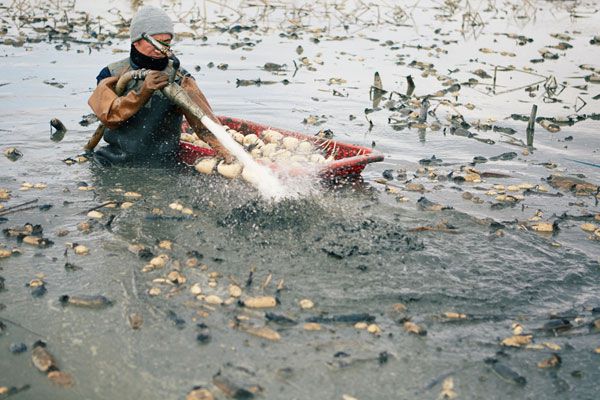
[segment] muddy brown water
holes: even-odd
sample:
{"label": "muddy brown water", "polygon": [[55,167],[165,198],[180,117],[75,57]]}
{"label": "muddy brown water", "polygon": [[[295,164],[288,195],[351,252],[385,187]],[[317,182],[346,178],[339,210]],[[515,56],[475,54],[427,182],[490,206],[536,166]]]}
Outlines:
{"label": "muddy brown water", "polygon": [[[385,90],[406,92],[406,75],[413,76],[418,97],[444,88],[438,79],[408,65],[414,60],[433,63],[438,73],[466,82],[478,68],[493,74],[493,65],[535,68],[535,73],[566,85],[561,93],[544,102],[543,82],[531,97],[523,89],[492,95],[485,85],[461,88],[458,97],[444,97],[453,103],[474,104],[474,109],[456,106],[470,124],[478,120],[516,130],[513,137],[526,142],[526,122],[508,118],[514,113],[528,115],[532,104],[538,104],[538,117],[572,116],[576,100],[588,103],[578,114],[599,113],[600,85],[583,80],[591,71],[578,68],[582,64],[597,65],[600,47],[590,43],[599,23],[594,2],[533,2],[531,8],[519,2],[471,4],[471,15],[481,17],[486,25],[462,25],[467,5],[458,2],[456,8],[436,8],[428,2],[392,8],[382,3],[367,10],[355,2],[337,10],[320,2],[295,6],[279,4],[267,9],[241,4],[241,17],[226,4],[185,2],[164,4],[173,15],[228,17],[220,26],[257,25],[259,29],[232,34],[197,28],[208,40],[179,39],[175,48],[187,69],[192,72],[217,112],[311,134],[328,127],[339,140],[377,148],[387,160],[367,167],[360,183],[338,187],[324,186],[307,198],[270,204],[241,182],[202,176],[190,169],[99,168],[89,163],[67,166],[61,160],[78,155],[95,126],[79,126],[98,71],[128,48],[127,40],[112,39],[113,45],[99,47],[59,40],[1,46],[0,127],[3,149],[14,145],[24,156],[15,162],[0,156],[0,187],[11,191],[11,199],[0,204],[6,207],[37,199],[36,208],[4,215],[0,229],[38,223],[54,245],[41,250],[2,235],[0,247],[23,253],[0,260],[5,289],[0,292],[0,319],[7,327],[0,335],[0,386],[32,386],[13,398],[183,398],[196,385],[208,387],[218,399],[227,397],[212,381],[219,371],[234,382],[261,385],[261,399],[341,399],[344,395],[362,399],[438,398],[444,378],[452,377],[455,392],[462,398],[597,398],[599,334],[589,325],[597,318],[600,245],[579,227],[584,221],[564,220],[555,234],[542,234],[524,228],[538,209],[550,223],[563,214],[596,216],[600,210],[594,197],[562,192],[563,197],[527,196],[513,208],[493,209],[494,198],[485,194],[495,184],[544,184],[549,174],[575,175],[598,185],[600,178],[599,162],[598,120],[588,119],[551,134],[537,123],[533,148],[528,156],[499,132],[469,130],[496,143],[492,145],[439,130],[395,129],[387,123],[393,112],[385,108],[365,115],[375,71],[380,73]],[[478,156],[490,157],[514,150],[518,157],[475,165],[478,170],[508,174],[510,178],[486,178],[482,183],[461,183],[418,176],[419,160],[434,155],[444,163],[436,169],[448,173]],[[247,295],[276,295],[281,303],[269,311],[293,319],[298,324],[267,322],[263,310],[247,310],[237,304],[209,305],[190,294],[193,283],[199,283],[203,293],[228,299],[227,285],[237,282]],[[45,340],[61,369],[74,375],[73,388],[57,387],[31,365],[31,347],[39,339]],[[104,216],[86,233],[76,229],[88,210],[109,200],[122,201],[127,190],[143,195],[129,210],[102,208]],[[60,295],[103,294],[115,303],[106,309],[89,309],[60,305]],[[407,202],[376,181],[385,170],[404,170],[427,190],[423,193],[406,191],[403,178],[390,181]],[[129,18],[133,4],[116,0],[101,6],[75,1],[74,8],[114,21],[116,8]],[[165,268],[142,273],[146,261],[126,249],[133,242],[170,257]],[[328,323],[327,317],[367,312],[381,329],[379,337],[344,322]],[[513,71],[497,73],[497,93],[529,84],[538,77]],[[555,50],[560,59],[531,64],[541,47],[559,44],[556,33],[569,34],[571,50]],[[533,335],[532,348],[506,348],[499,343],[512,334],[515,322]],[[241,324],[267,325],[282,337],[275,342],[250,335],[232,322],[242,314]],[[15,9],[3,4],[4,39],[18,37]],[[497,373],[485,359],[492,358],[527,379],[525,386]],[[58,116],[69,129],[61,142],[50,141],[48,121]],[[454,209],[435,212],[419,211],[415,202],[422,196]],[[570,320],[571,329],[555,333],[541,328],[554,316]],[[187,281],[178,287],[156,282],[178,268]],[[35,299],[26,284],[40,275],[48,293]],[[407,318],[428,330],[424,337],[407,333],[401,324]],[[552,371],[536,365],[556,351],[563,363]],[[411,230],[443,222],[456,233]],[[207,344],[197,342],[198,323],[204,323],[211,334]],[[259,79],[278,83],[236,87],[236,79]],[[193,218],[168,208],[175,201],[195,210]],[[444,128],[452,108],[441,104],[435,112]],[[142,328],[132,331],[127,318],[133,312],[143,316]],[[303,324],[312,318],[322,319],[321,331],[304,331]],[[287,65],[278,75],[261,69],[267,61]],[[90,255],[77,255],[68,247],[75,243],[89,247]],[[10,344],[23,342],[29,347],[24,354],[11,354]],[[310,115],[325,116],[319,127],[302,123]],[[503,33],[517,33],[534,40],[523,45]],[[484,200],[481,205],[462,199],[467,190]],[[46,184],[48,188],[20,190],[24,182]],[[445,319],[444,312],[466,313],[466,320]],[[299,300],[307,298],[316,303],[313,309],[301,310]],[[306,25],[289,36],[293,18]],[[207,269],[185,265],[195,255]],[[173,241],[172,251],[158,248],[160,240]],[[217,287],[210,287],[209,272],[218,272]],[[314,72],[302,65],[301,57],[309,57]],[[505,225],[500,236],[491,220]],[[162,289],[159,296],[148,295],[152,287]],[[358,20],[344,16],[354,9]],[[254,44],[231,49],[245,40]],[[252,285],[244,286],[252,269]],[[401,302],[407,310],[393,310]],[[78,190],[85,183],[93,190]]]}

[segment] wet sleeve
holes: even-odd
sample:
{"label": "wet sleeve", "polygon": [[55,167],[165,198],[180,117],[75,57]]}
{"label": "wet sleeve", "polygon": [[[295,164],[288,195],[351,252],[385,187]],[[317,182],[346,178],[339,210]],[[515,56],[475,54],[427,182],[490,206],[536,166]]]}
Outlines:
{"label": "wet sleeve", "polygon": [[106,67],[102,69],[96,78],[97,80],[97,84],[98,84],[104,79],[112,76],[112,75],[108,67]]}
{"label": "wet sleeve", "polygon": [[124,96],[118,96],[115,92],[115,86],[118,80],[118,77],[109,77],[102,80],[95,89],[88,101],[88,103],[99,120],[110,129],[114,129],[137,113],[143,106],[149,98],[132,90]]}

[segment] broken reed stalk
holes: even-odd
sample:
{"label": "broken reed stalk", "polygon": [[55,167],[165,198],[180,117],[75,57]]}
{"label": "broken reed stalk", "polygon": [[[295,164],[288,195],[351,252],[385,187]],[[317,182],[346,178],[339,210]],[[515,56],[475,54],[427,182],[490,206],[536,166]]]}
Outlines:
{"label": "broken reed stalk", "polygon": [[225,2],[212,0],[205,0],[205,2],[211,3],[215,5],[229,10],[237,14],[239,18],[235,21],[239,21],[243,16],[243,15],[237,8],[230,6]]}
{"label": "broken reed stalk", "polygon": [[422,103],[418,120],[419,123],[423,123],[426,122],[427,118],[427,114],[430,104],[429,100],[426,97],[422,102]]}
{"label": "broken reed stalk", "polygon": [[8,211],[4,213],[0,214],[0,216],[3,216],[17,212],[25,211],[37,208],[38,206],[33,205],[35,206],[30,206],[17,209]]}
{"label": "broken reed stalk", "polygon": [[411,75],[409,75],[406,77],[408,85],[406,95],[408,97],[412,96],[413,93],[415,89],[415,85]]}
{"label": "broken reed stalk", "polygon": [[272,279],[272,273],[268,273],[270,274],[265,278],[265,280],[261,286],[260,288],[263,292],[267,286],[268,286]]}
{"label": "broken reed stalk", "polygon": [[[587,104],[587,102],[580,97],[579,95],[576,99],[574,107],[575,108],[575,112],[577,113],[583,109]],[[583,104],[579,107],[577,107],[578,101],[581,101],[582,103]]]}
{"label": "broken reed stalk", "polygon": [[120,203],[117,201],[107,201],[99,205],[93,207],[87,210],[85,210],[77,214],[80,215],[86,214],[88,213],[107,206],[113,204],[117,205]]}
{"label": "broken reed stalk", "polygon": [[41,334],[30,329],[24,326],[17,322],[13,321],[13,320],[2,317],[0,317],[0,320],[15,326],[28,332],[43,339],[47,338]]}
{"label": "broken reed stalk", "polygon": [[20,208],[34,203],[35,203],[40,199],[34,199],[17,205],[5,208],[1,210],[0,211],[0,216],[6,215],[11,213],[28,209],[32,208],[31,207],[25,208]]}
{"label": "broken reed stalk", "polygon": [[528,148],[533,146],[534,134],[535,123],[537,111],[537,106],[535,103],[532,107],[530,116],[526,132],[527,132],[527,144]]}
{"label": "broken reed stalk", "polygon": [[498,95],[513,92],[517,91],[530,87],[538,85],[546,81],[546,79],[544,79],[536,82],[518,87],[514,88],[499,92],[496,92],[493,94]]}

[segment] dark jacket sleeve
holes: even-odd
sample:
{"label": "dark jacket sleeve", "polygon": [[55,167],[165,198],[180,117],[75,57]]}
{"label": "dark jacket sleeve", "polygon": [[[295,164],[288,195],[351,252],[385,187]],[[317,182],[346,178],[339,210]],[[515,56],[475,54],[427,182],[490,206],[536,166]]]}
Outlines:
{"label": "dark jacket sleeve", "polygon": [[102,69],[96,78],[97,80],[97,84],[98,84],[104,79],[112,76],[112,75],[108,67],[106,67]]}

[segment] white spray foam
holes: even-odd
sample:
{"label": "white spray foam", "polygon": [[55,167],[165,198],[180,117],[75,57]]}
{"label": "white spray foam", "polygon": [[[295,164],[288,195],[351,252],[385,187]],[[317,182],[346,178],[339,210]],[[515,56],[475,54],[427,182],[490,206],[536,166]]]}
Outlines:
{"label": "white spray foam", "polygon": [[318,174],[320,169],[317,165],[306,163],[302,163],[299,165],[289,165],[283,161],[278,163],[277,164],[277,175],[284,183],[288,191],[294,193],[294,197],[307,197],[315,194],[319,192],[319,185],[320,180]]}
{"label": "white spray foam", "polygon": [[243,166],[253,176],[258,179],[253,179],[253,183],[265,199],[278,201],[283,199],[297,196],[298,192],[285,186],[270,169],[257,163],[245,150],[242,146],[238,143],[226,132],[225,127],[217,124],[209,118],[205,116],[200,120],[215,136],[220,142]]}

